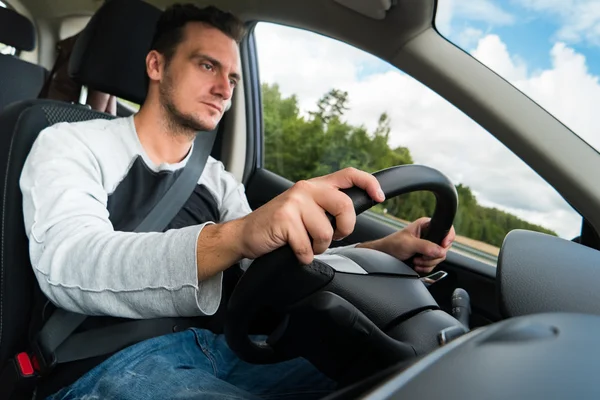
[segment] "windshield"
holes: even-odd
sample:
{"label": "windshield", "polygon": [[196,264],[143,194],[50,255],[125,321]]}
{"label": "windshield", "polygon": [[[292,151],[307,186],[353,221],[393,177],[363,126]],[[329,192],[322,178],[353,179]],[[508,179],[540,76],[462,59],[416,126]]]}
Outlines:
{"label": "windshield", "polygon": [[[458,235],[456,249],[477,259],[495,264],[501,245],[507,233],[515,229],[529,229],[572,239],[581,231],[581,216],[544,180],[519,158],[487,131],[442,97],[400,70],[368,53],[340,41],[301,29],[260,22],[255,29],[263,102],[264,168],[292,181],[307,179],[351,166],[371,172],[397,165],[414,163],[431,166],[445,173],[456,186],[460,205],[454,224]],[[371,209],[374,218],[398,228],[424,215],[431,216],[436,200],[430,193],[419,192],[393,199]],[[302,60],[302,68],[297,67],[298,60]]]}
{"label": "windshield", "polygon": [[598,106],[600,102],[600,0],[439,0],[435,23],[437,30],[449,40],[466,51],[512,84],[551,113],[571,130],[596,149],[600,150],[600,133],[597,122]]}
{"label": "windshield", "polygon": [[[300,29],[260,21],[255,29],[263,102],[264,146],[264,168],[293,181],[318,176],[349,166],[372,172],[395,165],[415,163],[431,166],[445,173],[457,187],[460,207],[455,222],[459,243],[468,255],[496,262],[480,252],[497,256],[505,235],[513,229],[535,230],[572,240],[581,231],[581,216],[540,176],[492,135],[446,100],[413,78],[371,54],[334,39]],[[596,71],[591,66],[593,44],[582,39],[579,44],[559,40],[558,14],[517,5],[515,1],[455,0],[439,0],[435,23],[442,34],[497,72],[556,116],[577,133],[593,143],[592,109],[600,98]],[[422,215],[431,215],[436,200],[428,193],[414,193],[401,198],[393,200],[371,210],[391,225],[399,228]],[[524,28],[532,32],[529,37],[523,32]],[[302,60],[302,68],[298,68],[298,60]]]}

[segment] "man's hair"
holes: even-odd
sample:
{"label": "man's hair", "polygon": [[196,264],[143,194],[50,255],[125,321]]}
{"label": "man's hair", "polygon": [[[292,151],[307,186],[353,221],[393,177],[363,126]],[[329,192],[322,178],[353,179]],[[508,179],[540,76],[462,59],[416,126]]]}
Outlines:
{"label": "man's hair", "polygon": [[174,4],[165,10],[162,14],[157,24],[151,47],[151,50],[156,50],[164,56],[167,63],[171,60],[179,43],[184,39],[184,28],[188,22],[202,22],[219,30],[234,40],[239,44],[243,38],[246,32],[243,22],[231,13],[223,11],[213,6],[209,6],[204,8],[200,8],[192,4]]}

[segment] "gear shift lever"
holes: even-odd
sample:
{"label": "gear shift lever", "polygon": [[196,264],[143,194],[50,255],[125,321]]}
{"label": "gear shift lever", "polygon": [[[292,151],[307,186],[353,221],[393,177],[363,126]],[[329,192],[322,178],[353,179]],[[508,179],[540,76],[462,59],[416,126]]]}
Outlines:
{"label": "gear shift lever", "polygon": [[471,311],[470,298],[468,294],[463,288],[458,288],[453,291],[452,297],[452,315],[460,322],[464,325],[466,329],[469,329],[469,319]]}
{"label": "gear shift lever", "polygon": [[461,324],[444,329],[438,335],[438,341],[440,345],[444,345],[468,332],[469,332],[469,318],[471,311],[470,298],[467,292],[464,289],[458,288],[453,292],[451,301],[452,307],[452,316],[458,320]]}

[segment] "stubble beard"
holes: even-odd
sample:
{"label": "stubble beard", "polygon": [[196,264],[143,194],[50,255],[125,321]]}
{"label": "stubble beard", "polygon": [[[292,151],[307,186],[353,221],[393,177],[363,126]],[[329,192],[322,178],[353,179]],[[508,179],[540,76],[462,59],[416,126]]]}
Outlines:
{"label": "stubble beard", "polygon": [[173,100],[173,82],[167,68],[165,78],[159,88],[159,100],[165,112],[167,131],[174,136],[185,136],[192,141],[200,131],[208,131],[213,129],[213,126],[207,126],[198,116],[180,111],[175,104]]}

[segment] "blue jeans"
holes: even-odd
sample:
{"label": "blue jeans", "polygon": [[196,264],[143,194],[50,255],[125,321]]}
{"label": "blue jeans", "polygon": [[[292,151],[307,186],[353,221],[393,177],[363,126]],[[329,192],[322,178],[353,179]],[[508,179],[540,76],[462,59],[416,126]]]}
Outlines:
{"label": "blue jeans", "polygon": [[120,351],[87,373],[70,386],[62,389],[48,398],[53,400],[64,399],[248,399],[316,399],[324,397],[336,389],[336,383],[323,375],[305,359],[299,358],[276,364],[264,365],[249,364],[241,360],[230,350],[223,335],[217,335],[207,330],[191,328],[187,330],[146,340]]}

